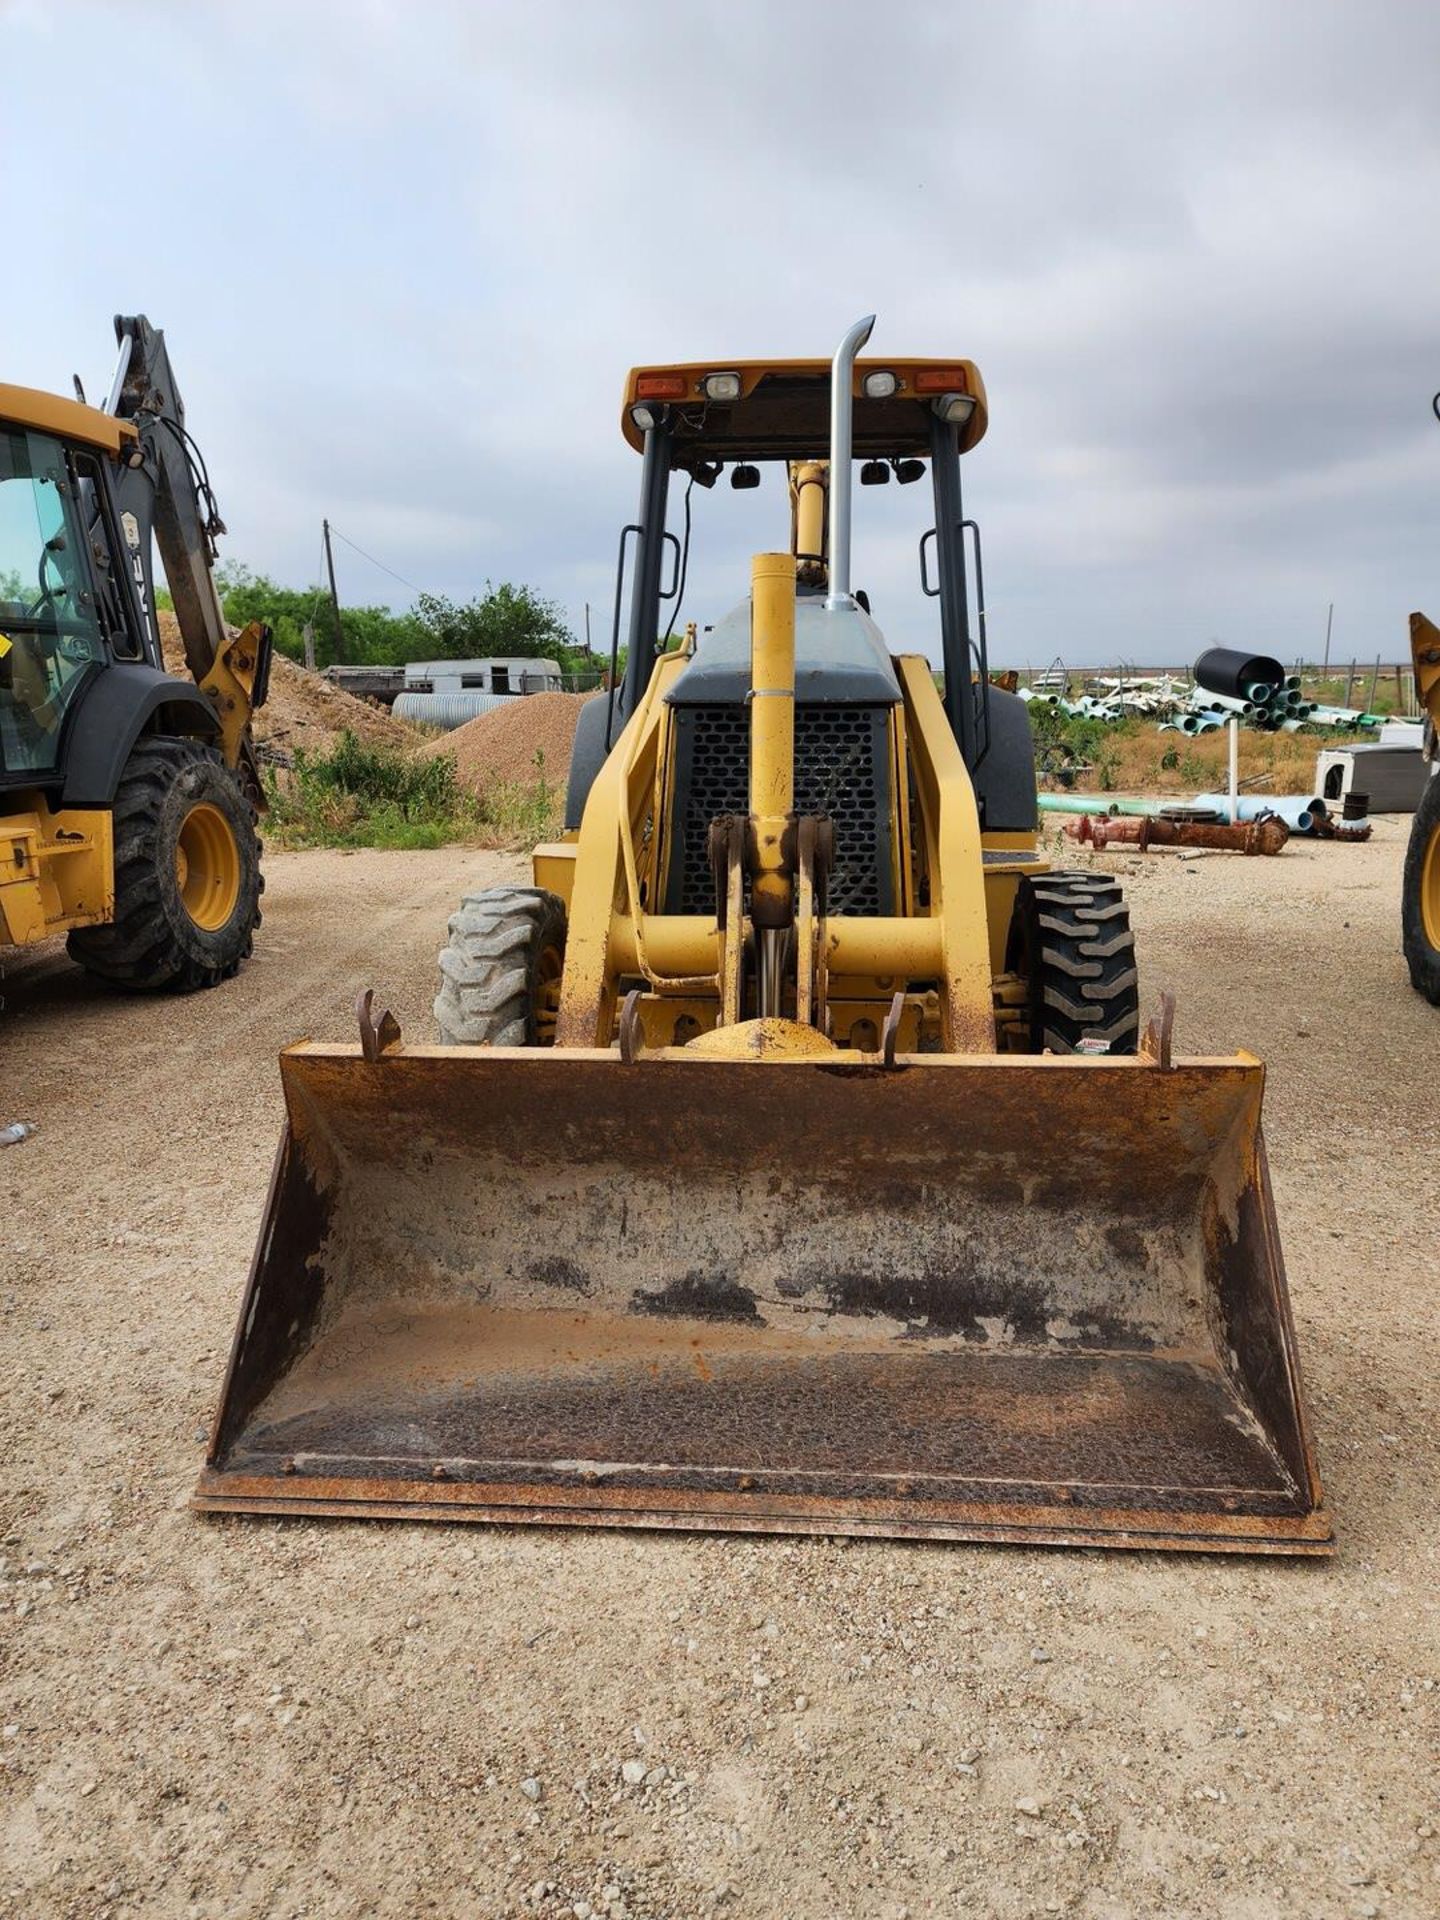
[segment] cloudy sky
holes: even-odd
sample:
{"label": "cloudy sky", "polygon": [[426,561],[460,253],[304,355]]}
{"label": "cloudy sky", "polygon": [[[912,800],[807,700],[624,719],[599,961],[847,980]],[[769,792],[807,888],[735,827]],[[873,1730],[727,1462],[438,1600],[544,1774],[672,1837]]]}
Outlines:
{"label": "cloudy sky", "polygon": [[[986,374],[991,433],[966,462],[967,503],[983,527],[994,660],[1185,661],[1212,637],[1289,657],[1317,654],[1333,600],[1336,657],[1399,657],[1410,607],[1440,603],[1440,431],[1428,405],[1440,378],[1440,6],[1403,0],[993,4],[756,0],[349,0],[343,5],[0,1],[0,200],[8,261],[2,378],[64,391],[79,370],[93,399],[108,389],[113,312],[140,309],[166,329],[194,432],[208,455],[235,556],[294,585],[316,579],[321,515],[408,582],[462,597],[500,579],[523,580],[606,629],[616,530],[634,511],[639,465],[617,432],[619,385],[634,362],[826,353],[857,313],[878,312],[872,352],[969,354]],[[934,649],[914,561],[927,487],[858,494],[855,573],[897,649]],[[785,539],[784,493],[771,477],[757,494],[699,493],[687,616],[713,619],[744,592],[747,554]],[[406,604],[407,587],[340,547],[341,597]]]}

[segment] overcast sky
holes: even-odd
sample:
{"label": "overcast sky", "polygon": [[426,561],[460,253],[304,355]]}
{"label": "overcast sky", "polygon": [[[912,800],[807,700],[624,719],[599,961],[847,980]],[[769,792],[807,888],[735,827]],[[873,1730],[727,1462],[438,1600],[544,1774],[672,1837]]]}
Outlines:
{"label": "overcast sky", "polygon": [[[1433,4],[962,4],[661,0],[160,4],[0,0],[0,198],[7,262],[1,379],[104,397],[113,360],[111,314],[140,309],[162,327],[231,532],[225,552],[297,586],[317,578],[321,515],[408,581],[459,597],[502,579],[523,580],[606,631],[617,531],[634,511],[640,464],[618,436],[621,379],[634,362],[828,353],[853,317],[878,312],[871,352],[970,355],[985,373],[992,427],[965,465],[967,505],[983,526],[994,661],[1186,661],[1211,638],[1289,657],[1317,654],[1333,599],[1336,657],[1401,657],[1410,608],[1440,604],[1440,233],[1440,6]],[[858,493],[855,574],[897,650],[936,649],[914,562],[929,487]],[[771,474],[758,494],[699,493],[687,616],[713,620],[745,592],[747,554],[787,538],[784,492]],[[406,604],[408,589],[341,546],[341,598]]]}

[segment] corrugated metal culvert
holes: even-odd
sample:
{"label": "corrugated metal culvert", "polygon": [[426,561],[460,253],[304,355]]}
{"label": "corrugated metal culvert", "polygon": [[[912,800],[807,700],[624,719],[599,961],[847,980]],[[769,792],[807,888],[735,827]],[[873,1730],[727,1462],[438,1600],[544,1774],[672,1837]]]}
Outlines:
{"label": "corrugated metal culvert", "polygon": [[447,694],[405,691],[397,696],[392,711],[397,718],[417,724],[453,730],[482,714],[509,703],[522,696],[475,692]]}

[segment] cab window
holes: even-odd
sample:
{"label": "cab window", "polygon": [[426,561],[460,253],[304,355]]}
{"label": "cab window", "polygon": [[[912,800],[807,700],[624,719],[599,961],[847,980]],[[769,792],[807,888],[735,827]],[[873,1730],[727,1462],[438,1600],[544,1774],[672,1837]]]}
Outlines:
{"label": "cab window", "polygon": [[104,657],[91,588],[74,487],[61,443],[45,435],[14,428],[0,428],[0,779],[40,775],[56,770],[63,722],[68,707],[89,669]]}

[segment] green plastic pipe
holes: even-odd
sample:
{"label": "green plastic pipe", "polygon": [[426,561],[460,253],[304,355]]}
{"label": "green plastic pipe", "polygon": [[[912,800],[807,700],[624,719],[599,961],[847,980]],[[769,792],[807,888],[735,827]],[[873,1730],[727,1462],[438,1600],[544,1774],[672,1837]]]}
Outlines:
{"label": "green plastic pipe", "polygon": [[1157,817],[1165,807],[1182,803],[1175,797],[1160,799],[1119,798],[1101,794],[1084,795],[1044,792],[1037,795],[1037,804],[1041,812],[1098,815],[1108,817],[1124,814]]}

